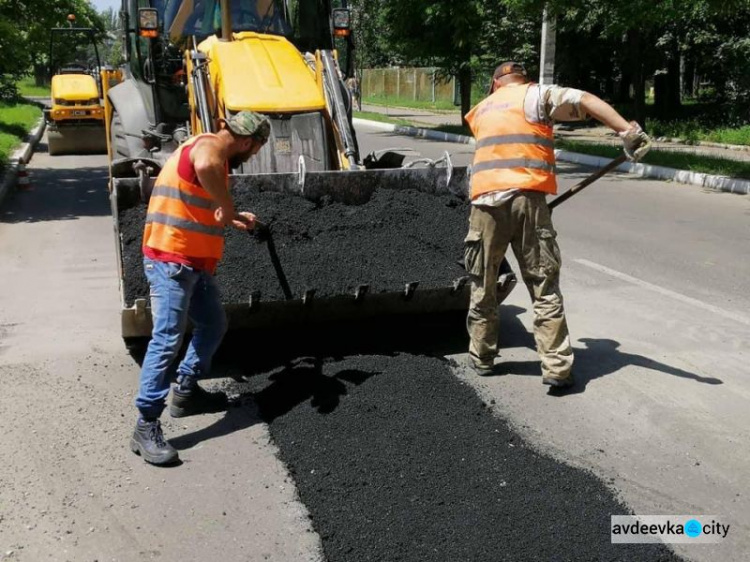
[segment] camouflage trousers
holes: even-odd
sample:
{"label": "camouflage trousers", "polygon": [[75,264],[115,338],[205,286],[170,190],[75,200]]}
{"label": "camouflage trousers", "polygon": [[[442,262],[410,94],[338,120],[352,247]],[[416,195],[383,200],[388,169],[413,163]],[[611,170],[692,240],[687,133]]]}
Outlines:
{"label": "camouflage trousers", "polygon": [[537,350],[541,359],[543,376],[564,379],[570,375],[573,357],[559,284],[561,257],[544,192],[524,191],[498,207],[472,205],[469,231],[465,240],[465,264],[471,279],[471,298],[467,324],[470,340],[469,354],[476,365],[490,367],[498,351],[499,320],[496,287],[500,266],[510,243],[519,265],[522,278],[528,289],[533,305],[534,320],[533,329]]}

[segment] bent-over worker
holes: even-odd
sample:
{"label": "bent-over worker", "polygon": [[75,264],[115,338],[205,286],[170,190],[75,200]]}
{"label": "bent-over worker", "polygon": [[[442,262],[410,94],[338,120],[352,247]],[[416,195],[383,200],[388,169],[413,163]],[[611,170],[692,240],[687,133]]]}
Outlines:
{"label": "bent-over worker", "polygon": [[194,327],[185,356],[177,368],[177,384],[173,391],[170,413],[175,418],[224,409],[227,401],[224,393],[209,393],[196,382],[209,374],[213,356],[226,333],[227,322],[218,287],[213,275],[223,253],[225,225],[246,231],[254,228],[255,216],[247,212],[236,212],[229,190],[229,170],[238,166],[260,150],[269,137],[271,124],[264,116],[248,111],[243,111],[223,121],[219,133],[198,135],[185,142],[170,156],[157,178],[149,203],[143,242],[144,266],[150,289],[153,332],[142,366],[139,391],[135,402],[140,414],[130,443],[131,449],[149,463],[161,465],[178,461],[178,453],[164,438],[159,420],[170,388],[169,368],[178,355],[189,319]]}
{"label": "bent-over worker", "polygon": [[583,120],[593,117],[616,132],[623,141],[626,154],[630,160],[638,160],[650,149],[650,140],[637,123],[627,121],[611,106],[596,96],[576,89],[530,83],[523,65],[506,61],[495,69],[488,96],[467,114],[466,119],[476,140],[476,151],[472,167],[470,227],[465,240],[465,264],[471,279],[471,298],[467,324],[470,337],[470,364],[480,376],[491,375],[498,350],[498,307],[496,289],[499,269],[510,243],[520,268],[520,272],[532,298],[534,317],[533,331],[542,366],[543,383],[556,387],[567,387],[573,384],[572,374],[573,356],[559,285],[560,253],[545,196],[557,193],[555,165],[553,122]]}

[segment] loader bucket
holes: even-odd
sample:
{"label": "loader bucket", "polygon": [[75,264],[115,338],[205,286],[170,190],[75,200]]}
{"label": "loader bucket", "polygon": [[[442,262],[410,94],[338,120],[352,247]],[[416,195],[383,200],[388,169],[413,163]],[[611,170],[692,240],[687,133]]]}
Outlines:
{"label": "loader bucket", "polygon": [[[227,229],[225,255],[216,274],[232,329],[257,329],[381,317],[393,317],[466,310],[469,302],[469,278],[463,267],[463,240],[468,226],[467,173],[465,168],[390,169],[231,176],[231,191],[238,210],[249,210],[271,226],[272,246],[233,229]],[[122,305],[122,336],[127,339],[150,335],[152,325],[140,246],[146,210],[137,178],[113,179],[111,199],[115,225]],[[498,282],[498,299],[501,303],[515,285],[515,276],[505,273]],[[279,253],[269,258],[269,251]]]}
{"label": "loader bucket", "polygon": [[97,122],[93,124],[86,123],[66,124],[51,123],[48,128],[47,137],[49,155],[78,154],[107,154],[107,147],[104,123]]}

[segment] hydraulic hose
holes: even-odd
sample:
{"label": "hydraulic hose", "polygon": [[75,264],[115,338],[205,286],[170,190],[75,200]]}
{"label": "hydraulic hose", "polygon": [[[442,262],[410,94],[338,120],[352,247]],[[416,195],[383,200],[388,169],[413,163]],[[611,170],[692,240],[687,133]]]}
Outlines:
{"label": "hydraulic hose", "polygon": [[339,77],[334,59],[330,50],[322,50],[320,54],[324,69],[326,83],[332,107],[333,117],[340,132],[344,148],[344,153],[349,162],[350,169],[355,170],[359,168],[357,161],[357,149],[347,116],[343,98],[339,84]]}

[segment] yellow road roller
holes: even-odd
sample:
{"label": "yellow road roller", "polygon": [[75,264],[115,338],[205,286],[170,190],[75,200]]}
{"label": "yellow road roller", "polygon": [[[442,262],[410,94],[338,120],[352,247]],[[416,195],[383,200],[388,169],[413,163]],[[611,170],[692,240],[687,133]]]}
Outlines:
{"label": "yellow road roller", "polygon": [[95,36],[95,29],[71,27],[65,28],[55,28],[51,29],[50,51],[51,101],[50,108],[44,112],[48,129],[48,150],[50,155],[73,154],[106,153],[107,149],[100,73],[101,67]]}

